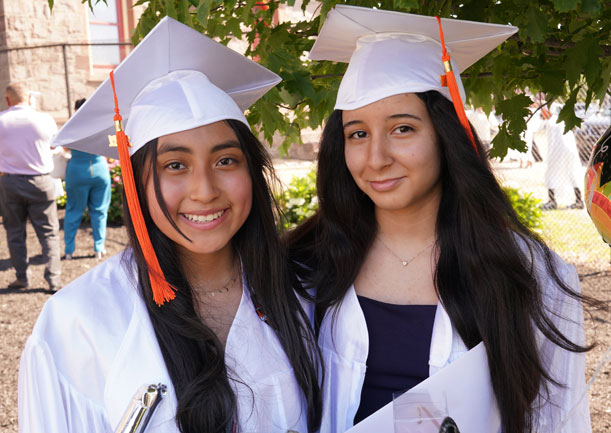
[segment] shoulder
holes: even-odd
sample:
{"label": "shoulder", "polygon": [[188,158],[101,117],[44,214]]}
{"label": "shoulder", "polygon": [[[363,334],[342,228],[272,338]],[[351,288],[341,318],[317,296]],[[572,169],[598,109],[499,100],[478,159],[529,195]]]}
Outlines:
{"label": "shoulder", "polygon": [[112,311],[117,311],[118,315],[126,315],[126,308],[130,309],[138,296],[136,271],[135,264],[132,258],[131,250],[125,250],[113,256],[74,280],[49,299],[43,308],[43,312],[69,312],[75,316],[82,316],[86,313],[98,316]]}
{"label": "shoulder", "polygon": [[119,348],[133,315],[136,304],[141,301],[138,294],[135,273],[130,253],[127,251],[116,255],[70,283],[47,301],[40,314],[30,338],[34,344],[38,342],[47,346],[53,357],[58,370],[65,375],[70,374],[63,369],[79,367],[88,370],[91,362],[104,364],[111,359]]}

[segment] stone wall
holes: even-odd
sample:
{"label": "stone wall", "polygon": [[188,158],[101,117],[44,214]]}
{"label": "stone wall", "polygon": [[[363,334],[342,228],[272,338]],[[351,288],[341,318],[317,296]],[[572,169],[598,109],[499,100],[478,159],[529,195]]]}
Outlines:
{"label": "stone wall", "polygon": [[[38,108],[53,115],[59,124],[63,124],[69,116],[66,86],[66,78],[64,62],[64,51],[61,44],[68,43],[88,43],[88,28],[87,7],[78,0],[55,0],[52,13],[49,9],[47,0],[26,1],[20,0],[0,0],[0,89],[4,89],[10,81],[25,81],[30,89],[41,94],[37,97]],[[76,99],[89,96],[107,75],[91,71],[89,46],[66,46],[65,51],[71,100],[71,106]],[[0,103],[0,109],[7,109],[6,103],[3,97]],[[127,13],[133,13],[130,7]]]}

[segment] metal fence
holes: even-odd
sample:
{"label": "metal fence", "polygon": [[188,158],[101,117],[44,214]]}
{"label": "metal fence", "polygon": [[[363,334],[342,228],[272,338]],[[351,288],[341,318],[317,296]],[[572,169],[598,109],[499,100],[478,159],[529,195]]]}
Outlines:
{"label": "metal fence", "polygon": [[[495,161],[493,165],[501,183],[518,188],[524,193],[528,193],[541,200],[544,240],[566,260],[575,264],[587,265],[599,269],[610,269],[611,248],[603,242],[591,221],[584,206],[584,176],[592,148],[611,123],[611,97],[601,106],[592,106],[586,111],[578,104],[576,108],[577,115],[584,119],[581,127],[566,135],[550,133],[551,128],[545,127],[533,134],[533,144],[529,153],[523,154],[511,151],[503,161]],[[563,132],[563,125],[556,126]],[[554,117],[547,122],[556,121]]]}

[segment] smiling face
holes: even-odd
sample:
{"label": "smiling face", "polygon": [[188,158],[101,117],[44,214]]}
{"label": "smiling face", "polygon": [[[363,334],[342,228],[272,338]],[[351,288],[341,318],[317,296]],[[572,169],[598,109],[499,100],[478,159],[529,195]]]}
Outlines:
{"label": "smiling face", "polygon": [[357,185],[375,204],[376,212],[387,211],[407,211],[428,208],[436,215],[441,195],[440,168],[440,155],[435,131],[425,104],[416,94],[403,94],[389,97],[355,110],[344,110],[342,119],[345,142],[345,158],[348,169]]}
{"label": "smiling face", "polygon": [[246,159],[235,133],[226,122],[221,121],[193,129],[163,136],[158,139],[156,167],[158,175],[160,190],[171,219],[189,240],[185,239],[171,224],[164,214],[156,198],[153,177],[149,174],[146,184],[146,194],[152,219],[161,232],[177,244],[181,253],[188,256],[211,255],[232,247],[230,241],[246,220],[250,212],[252,203],[252,184]]}

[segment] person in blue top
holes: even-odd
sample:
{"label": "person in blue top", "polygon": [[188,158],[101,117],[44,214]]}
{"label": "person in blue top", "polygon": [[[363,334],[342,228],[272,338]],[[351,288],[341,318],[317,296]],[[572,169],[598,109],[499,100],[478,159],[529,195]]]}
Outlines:
{"label": "person in blue top", "polygon": [[[67,165],[66,171],[65,186],[67,197],[64,224],[65,260],[71,260],[74,254],[76,233],[81,223],[83,212],[88,208],[91,223],[94,246],[94,253],[97,258],[102,258],[106,253],[105,246],[107,215],[111,197],[111,185],[108,165],[105,157],[76,150],[71,150],[72,156]],[[76,101],[75,110],[79,108],[87,99],[83,98]]]}

